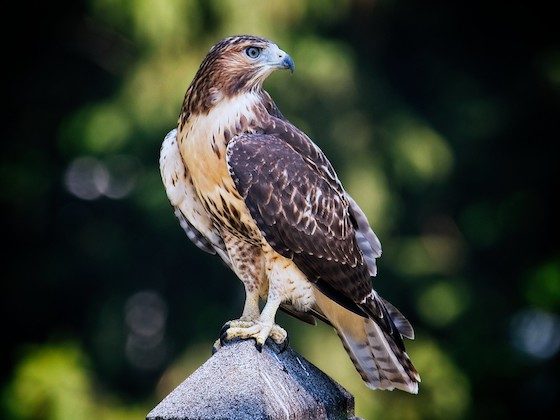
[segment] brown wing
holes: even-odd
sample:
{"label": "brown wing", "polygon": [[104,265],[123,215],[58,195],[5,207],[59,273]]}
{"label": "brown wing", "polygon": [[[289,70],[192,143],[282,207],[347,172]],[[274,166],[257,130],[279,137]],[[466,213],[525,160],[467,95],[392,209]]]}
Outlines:
{"label": "brown wing", "polygon": [[255,134],[240,136],[232,140],[228,146],[228,163],[231,174],[253,217],[269,243],[280,254],[293,259],[306,276],[330,297],[357,313],[364,314],[356,305],[372,292],[368,271],[356,242],[354,228],[349,217],[349,205],[341,186],[334,183],[292,147],[282,140],[272,135]]}
{"label": "brown wing", "polygon": [[[267,122],[264,128],[264,133],[273,135],[289,144],[295,151],[303,156],[307,163],[319,173],[329,184],[334,189],[340,193],[344,192],[344,197],[348,201],[350,217],[355,231],[357,243],[367,265],[371,276],[377,276],[376,258],[380,257],[382,252],[381,247],[381,243],[371,228],[366,216],[356,203],[344,190],[331,164],[321,150],[302,132],[295,127],[282,116],[278,117],[275,113],[270,112],[271,117]],[[269,108],[273,110],[277,109],[269,95],[267,100],[263,99],[263,103]]]}

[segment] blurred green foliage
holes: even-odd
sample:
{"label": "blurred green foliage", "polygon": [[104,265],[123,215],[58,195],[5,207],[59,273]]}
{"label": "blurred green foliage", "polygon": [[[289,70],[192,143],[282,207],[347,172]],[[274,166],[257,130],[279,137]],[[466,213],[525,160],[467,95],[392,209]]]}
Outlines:
{"label": "blurred green foliage", "polygon": [[246,32],[270,38],[291,54],[298,66],[295,75],[273,74],[265,85],[286,116],[315,140],[331,159],[346,187],[366,212],[385,248],[375,288],[410,317],[418,338],[406,345],[423,378],[419,395],[369,391],[362,383],[334,333],[327,326],[309,327],[281,315],[294,347],[356,395],[357,415],[365,418],[412,419],[508,418],[517,415],[546,413],[553,408],[560,391],[558,355],[560,344],[560,256],[556,237],[558,160],[553,148],[559,133],[560,44],[554,14],[522,3],[503,7],[482,2],[416,2],[408,0],[251,1],[89,0],[16,10],[13,19],[23,21],[7,47],[11,62],[5,83],[10,103],[0,167],[5,246],[2,302],[6,330],[2,358],[2,418],[27,419],[138,419],[209,356],[210,347],[223,322],[241,314],[243,295],[241,285],[225,267],[190,244],[173,216],[160,181],[157,160],[163,135],[175,126],[184,92],[209,47],[224,36]]}

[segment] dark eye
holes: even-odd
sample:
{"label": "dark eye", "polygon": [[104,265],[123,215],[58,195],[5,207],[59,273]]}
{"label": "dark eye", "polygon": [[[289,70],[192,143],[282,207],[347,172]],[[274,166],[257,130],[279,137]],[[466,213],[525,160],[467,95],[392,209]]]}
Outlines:
{"label": "dark eye", "polygon": [[255,59],[260,55],[261,51],[261,49],[256,47],[248,47],[245,51],[247,55],[248,56],[253,59]]}

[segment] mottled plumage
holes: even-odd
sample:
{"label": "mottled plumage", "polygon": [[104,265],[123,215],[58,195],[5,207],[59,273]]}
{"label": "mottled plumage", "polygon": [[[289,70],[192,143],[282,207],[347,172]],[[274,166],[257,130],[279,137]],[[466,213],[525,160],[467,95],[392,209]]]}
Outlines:
{"label": "mottled plumage", "polygon": [[[247,296],[242,318],[230,322],[226,337],[254,338],[259,346],[269,337],[278,342],[285,341],[286,332],[274,323],[275,312],[280,308],[308,323],[314,323],[315,317],[334,326],[363,380],[372,388],[391,389],[397,388],[415,393],[420,379],[406,353],[402,337],[414,338],[412,326],[401,313],[372,289],[370,277],[377,274],[376,260],[381,254],[381,245],[360,208],[345,191],[332,166],[321,150],[302,132],[284,118],[261,84],[274,69],[287,68],[293,70],[293,60],[269,40],[251,36],[239,36],[225,39],[212,48],[202,63],[185,96],[177,129],[167,135],[162,146],[160,168],[167,193],[182,226],[191,240],[204,251],[218,254],[243,282]],[[267,302],[260,311],[259,298]]]}

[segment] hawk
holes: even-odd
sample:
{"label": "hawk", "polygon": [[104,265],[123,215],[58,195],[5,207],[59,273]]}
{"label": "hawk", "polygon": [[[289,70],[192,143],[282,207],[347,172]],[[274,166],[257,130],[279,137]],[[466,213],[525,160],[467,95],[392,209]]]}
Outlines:
{"label": "hawk", "polygon": [[[402,337],[414,339],[411,323],[392,305],[372,289],[371,278],[377,274],[376,260],[381,254],[381,245],[362,210],[344,189],[327,157],[308,136],[288,121],[262,86],[266,78],[277,69],[295,70],[292,58],[271,41],[259,37],[246,35],[226,38],[212,47],[203,61],[185,95],[177,127],[164,138],[160,156],[160,168],[167,195],[187,236],[202,250],[217,255],[230,267],[243,283],[246,295],[242,316],[224,325],[224,340],[254,338],[260,350],[269,337],[277,343],[285,343],[287,332],[275,323],[275,315],[279,308],[306,322],[315,324],[317,318],[334,327],[354,364],[367,386],[373,389],[402,390],[417,394],[420,378],[405,350]],[[261,311],[259,304],[261,299],[267,302]]]}

